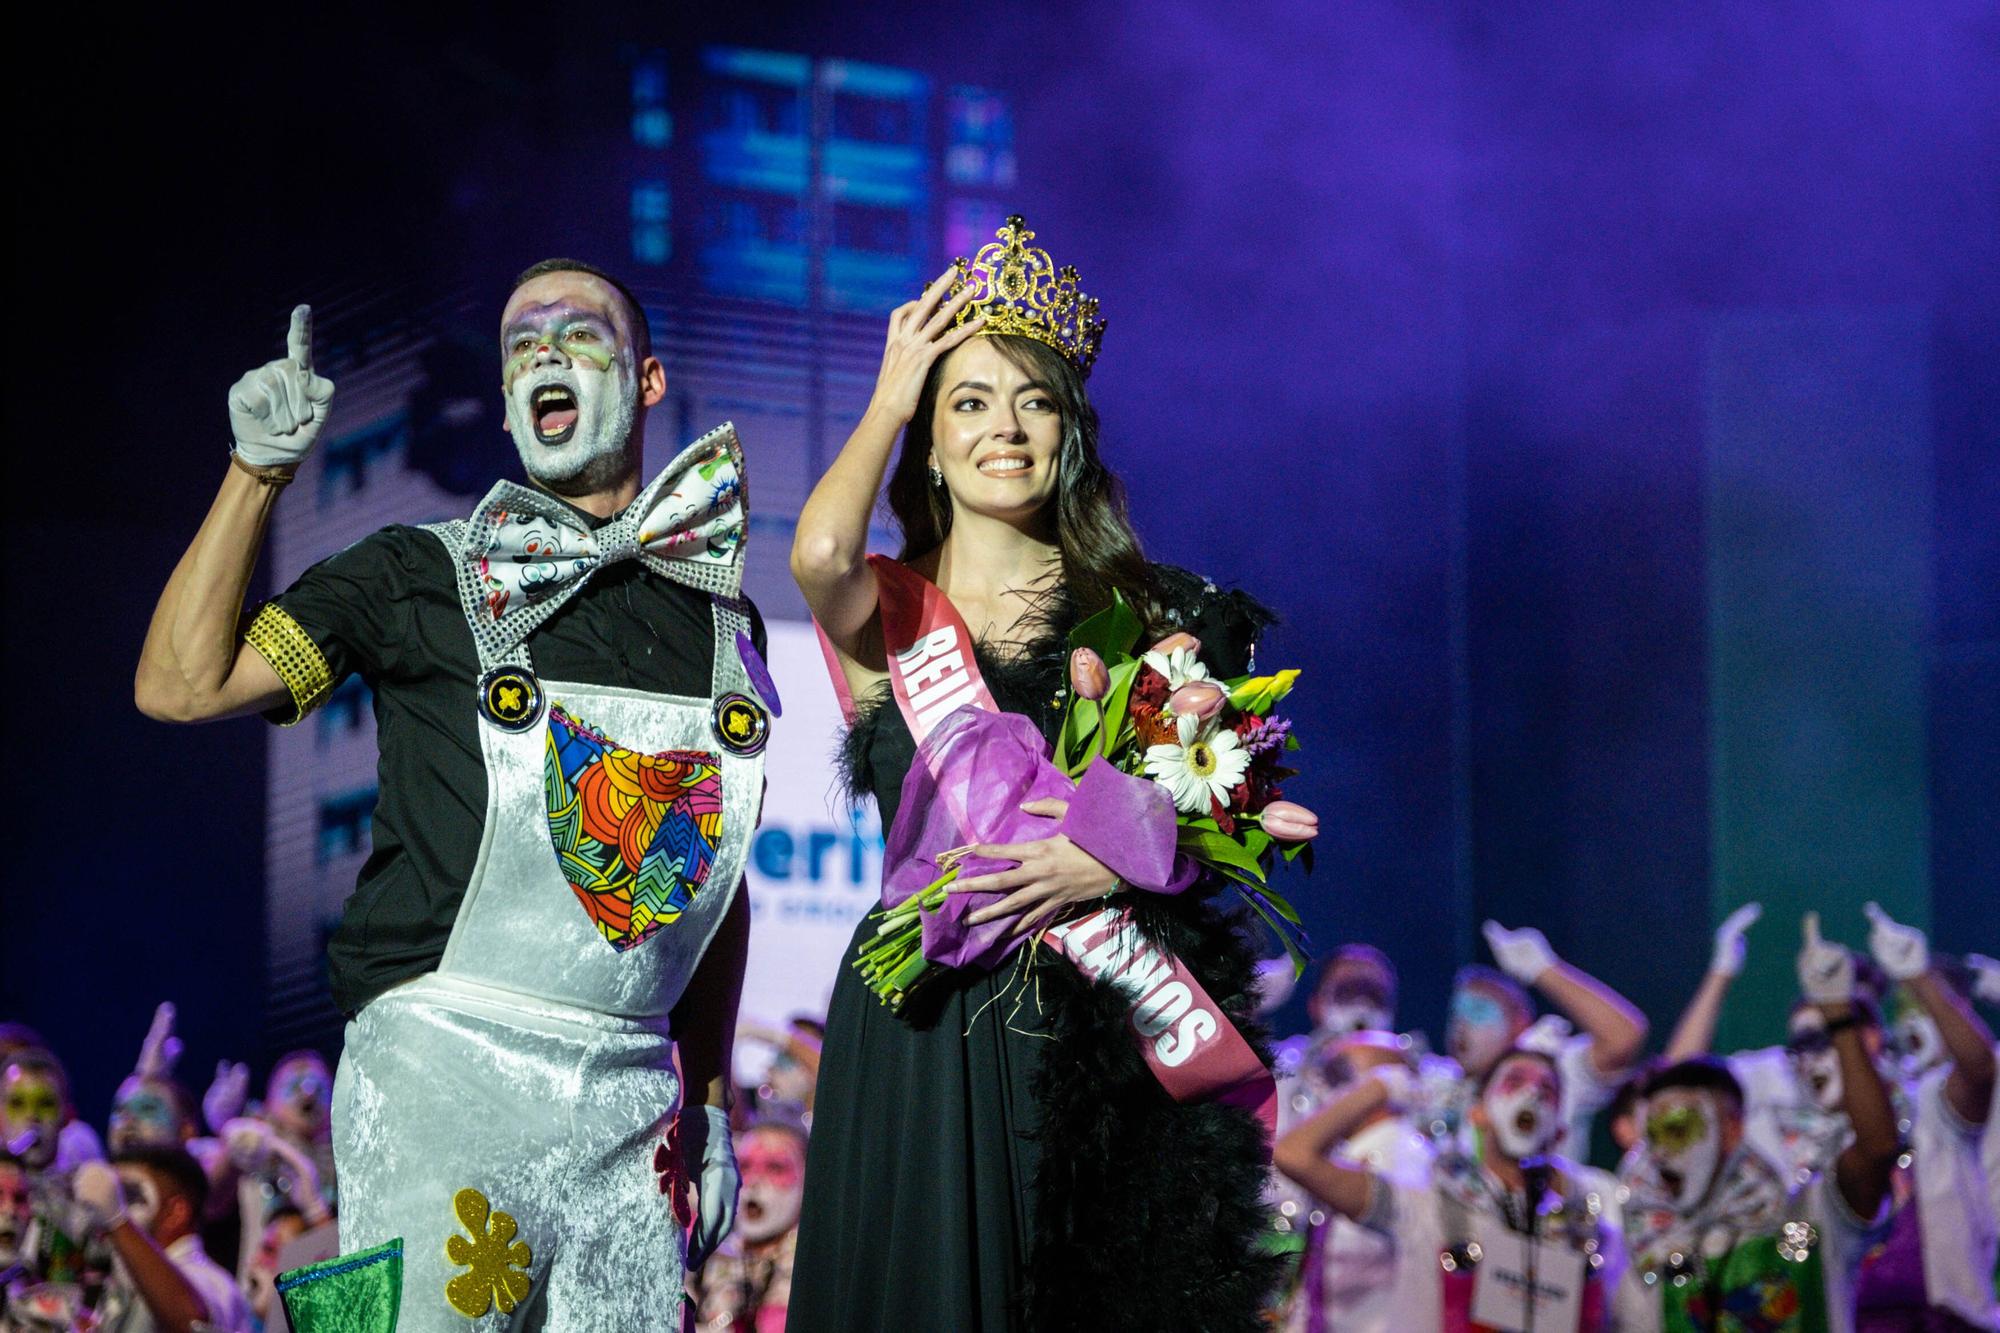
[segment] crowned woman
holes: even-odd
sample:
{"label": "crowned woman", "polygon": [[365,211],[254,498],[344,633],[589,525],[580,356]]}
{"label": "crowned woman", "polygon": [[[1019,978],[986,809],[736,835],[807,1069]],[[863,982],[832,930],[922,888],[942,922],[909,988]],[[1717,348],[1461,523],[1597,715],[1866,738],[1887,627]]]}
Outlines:
{"label": "crowned woman", "polygon": [[[1215,884],[1180,872],[1151,884],[1136,879],[1119,845],[1160,831],[1079,819],[1083,786],[1071,797],[1028,802],[1039,836],[976,850],[960,889],[981,905],[964,919],[1026,940],[998,966],[939,969],[894,1010],[844,967],[830,1005],[794,1282],[790,1327],[801,1330],[1254,1329],[1276,1271],[1257,1249],[1269,1138],[1254,1109],[1169,1088],[1134,1037],[1130,996],[1049,946],[1046,928],[1111,903],[1264,1054],[1252,1024],[1254,953]],[[1053,739],[1069,701],[1068,632],[1121,595],[1143,622],[1145,643],[1180,634],[1218,680],[1246,673],[1266,613],[1250,598],[1146,559],[1125,514],[1121,485],[1098,457],[1098,419],[1084,389],[1105,325],[1069,267],[1057,269],[1018,216],[969,265],[962,259],[890,318],[880,376],[867,412],[804,506],[791,565],[825,638],[836,685],[851,713],[841,760],[850,790],[875,797],[886,829],[896,824],[904,790],[932,799],[922,738],[954,700],[1011,715]],[[867,556],[868,526],[883,479],[903,543],[896,561]],[[877,931],[872,919],[856,930],[857,948]],[[970,653],[942,651],[959,632]]]}

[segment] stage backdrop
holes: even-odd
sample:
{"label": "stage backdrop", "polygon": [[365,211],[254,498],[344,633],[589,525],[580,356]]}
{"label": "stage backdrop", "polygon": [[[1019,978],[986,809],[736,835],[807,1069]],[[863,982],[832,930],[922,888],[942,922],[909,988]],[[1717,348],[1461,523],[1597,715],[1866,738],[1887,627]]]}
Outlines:
{"label": "stage backdrop", "polygon": [[823,1018],[831,988],[856,921],[873,902],[879,882],[882,832],[871,801],[851,809],[842,793],[833,759],[841,718],[811,623],[780,620],[769,624],[769,664],[782,696],[783,715],[775,724],[767,751],[768,790],[761,823],[754,838],[746,885],[752,907],[752,938],[741,1013],[775,1025],[798,1013]]}

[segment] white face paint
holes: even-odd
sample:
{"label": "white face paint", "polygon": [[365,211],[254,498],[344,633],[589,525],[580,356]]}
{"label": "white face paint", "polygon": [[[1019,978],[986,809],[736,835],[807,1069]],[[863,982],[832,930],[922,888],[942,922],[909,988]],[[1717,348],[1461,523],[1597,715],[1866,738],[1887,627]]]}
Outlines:
{"label": "white face paint", "polygon": [[[601,372],[583,364],[530,371],[519,378],[507,396],[508,427],[529,477],[559,493],[583,494],[610,484],[625,470],[625,453],[637,416],[637,394],[628,355],[622,352],[608,369]],[[573,422],[552,441],[544,438],[538,422],[538,404],[561,403],[564,392],[574,404]]]}
{"label": "white face paint", "polygon": [[638,417],[638,372],[634,351],[611,312],[619,299],[600,280],[580,274],[556,273],[534,279],[517,290],[502,331],[503,381],[508,427],[530,477],[557,493],[576,495],[606,488],[627,471],[625,453]]}
{"label": "white face paint", "polygon": [[1934,1019],[1921,1009],[1911,1009],[1897,1019],[1892,1038],[1906,1077],[1913,1078],[1943,1064],[1947,1058],[1941,1034]]}
{"label": "white face paint", "polygon": [[1680,1209],[1691,1209],[1706,1195],[1722,1162],[1721,1116],[1713,1093],[1701,1090],[1678,1088],[1666,1090],[1649,1099],[1644,1110],[1643,1140],[1647,1152]]}
{"label": "white face paint", "polygon": [[1825,1034],[1825,1020],[1818,1011],[1808,1008],[1794,1013],[1789,1024],[1790,1037],[1789,1048],[1796,1078],[1810,1100],[1824,1111],[1837,1112],[1842,1109],[1843,1083],[1838,1054]]}
{"label": "white face paint", "polygon": [[116,1169],[126,1198],[127,1215],[136,1227],[149,1236],[153,1234],[161,1202],[158,1190],[149,1176],[136,1168],[125,1167]]}
{"label": "white face paint", "polygon": [[1380,1006],[1366,1003],[1339,1002],[1327,1004],[1322,1008],[1319,1029],[1321,1033],[1330,1036],[1343,1036],[1360,1031],[1389,1031],[1393,1023],[1393,1015]]}
{"label": "white face paint", "polygon": [[1563,1131],[1559,1099],[1552,1076],[1542,1061],[1517,1059],[1497,1073],[1485,1089],[1481,1103],[1496,1146],[1507,1157],[1516,1161],[1550,1152]]}

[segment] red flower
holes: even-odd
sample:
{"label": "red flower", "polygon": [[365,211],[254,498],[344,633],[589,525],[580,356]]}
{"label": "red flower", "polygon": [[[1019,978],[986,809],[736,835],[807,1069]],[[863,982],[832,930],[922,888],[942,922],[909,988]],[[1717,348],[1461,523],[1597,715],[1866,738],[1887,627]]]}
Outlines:
{"label": "red flower", "polygon": [[1130,698],[1136,703],[1144,703],[1156,710],[1164,706],[1169,694],[1167,679],[1151,667],[1142,665],[1134,682]]}

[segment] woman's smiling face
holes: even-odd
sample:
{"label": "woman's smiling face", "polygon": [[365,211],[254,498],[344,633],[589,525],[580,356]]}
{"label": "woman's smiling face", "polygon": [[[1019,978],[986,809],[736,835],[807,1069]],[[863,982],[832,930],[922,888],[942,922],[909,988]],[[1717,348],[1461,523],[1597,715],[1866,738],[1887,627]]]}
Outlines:
{"label": "woman's smiling face", "polygon": [[952,352],[943,364],[931,431],[931,463],[941,472],[955,506],[985,515],[1018,520],[1040,511],[1056,493],[1063,432],[1062,414],[1050,387],[1006,354],[990,337],[973,337]]}

